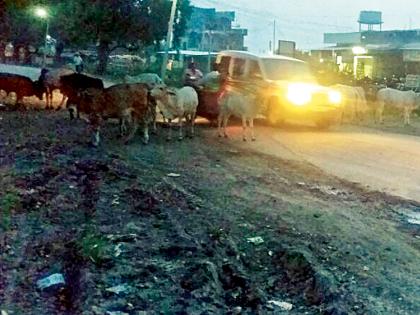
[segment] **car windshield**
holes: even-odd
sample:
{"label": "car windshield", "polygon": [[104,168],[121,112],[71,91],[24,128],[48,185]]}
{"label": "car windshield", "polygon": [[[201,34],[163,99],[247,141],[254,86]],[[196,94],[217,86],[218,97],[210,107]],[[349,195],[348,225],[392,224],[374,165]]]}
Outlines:
{"label": "car windshield", "polygon": [[271,59],[266,59],[262,61],[262,63],[264,68],[268,79],[277,81],[278,80],[285,80],[314,81],[315,79],[306,63],[291,60]]}

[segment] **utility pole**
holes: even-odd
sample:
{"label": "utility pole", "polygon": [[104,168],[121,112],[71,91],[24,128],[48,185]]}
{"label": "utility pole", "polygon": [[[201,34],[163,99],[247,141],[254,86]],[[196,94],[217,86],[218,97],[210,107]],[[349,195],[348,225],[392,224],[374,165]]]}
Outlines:
{"label": "utility pole", "polygon": [[43,61],[42,66],[44,68],[46,67],[47,51],[48,46],[49,28],[49,21],[47,16],[46,21],[46,31],[45,35],[44,44]]}
{"label": "utility pole", "polygon": [[166,70],[168,59],[169,49],[171,45],[172,47],[173,27],[177,4],[177,0],[172,0],[172,5],[170,17],[168,25],[168,29],[166,41],[165,46],[165,50],[162,63],[161,73],[161,77],[164,81],[165,78]]}
{"label": "utility pole", "polygon": [[209,47],[208,52],[208,63],[207,67],[208,72],[211,72],[211,53],[213,48],[212,47],[212,42],[213,38],[212,37],[212,32],[213,31],[209,30],[208,31],[209,44],[208,49]]}
{"label": "utility pole", "polygon": [[273,33],[273,54],[276,54],[276,20],[274,20]]}

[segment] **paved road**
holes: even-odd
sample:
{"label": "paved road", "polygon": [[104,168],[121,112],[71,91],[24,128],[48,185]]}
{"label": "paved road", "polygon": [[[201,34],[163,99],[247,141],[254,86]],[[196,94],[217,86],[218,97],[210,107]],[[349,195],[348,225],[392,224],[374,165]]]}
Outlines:
{"label": "paved road", "polygon": [[[381,191],[420,202],[420,137],[386,133],[366,128],[345,128],[327,132],[321,132],[308,128],[293,128],[279,129],[267,127],[258,127],[256,131],[258,138],[256,143],[243,143],[239,144],[264,153],[284,158],[307,161],[338,177],[360,183],[373,189]],[[239,143],[240,127],[231,127],[235,143]]]}

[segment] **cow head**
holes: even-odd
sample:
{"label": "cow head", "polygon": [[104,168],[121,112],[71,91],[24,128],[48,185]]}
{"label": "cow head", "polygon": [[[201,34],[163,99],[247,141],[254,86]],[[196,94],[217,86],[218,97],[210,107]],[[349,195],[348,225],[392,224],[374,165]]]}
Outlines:
{"label": "cow head", "polygon": [[149,95],[155,99],[162,99],[166,97],[169,90],[165,84],[159,84],[152,88]]}

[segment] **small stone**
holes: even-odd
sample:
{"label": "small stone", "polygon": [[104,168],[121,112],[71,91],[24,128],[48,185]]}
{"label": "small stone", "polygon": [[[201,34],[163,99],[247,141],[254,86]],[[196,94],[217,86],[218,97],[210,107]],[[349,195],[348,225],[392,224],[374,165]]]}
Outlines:
{"label": "small stone", "polygon": [[232,309],[232,314],[235,315],[240,314],[242,311],[242,307],[239,306]]}
{"label": "small stone", "polygon": [[118,295],[121,295],[119,294],[124,293],[130,290],[130,287],[126,284],[122,284],[113,287],[107,288],[106,291],[114,293]]}
{"label": "small stone", "polygon": [[247,238],[247,240],[248,242],[253,244],[255,245],[259,245],[264,243],[264,242],[263,238],[258,236],[259,237],[255,237]]}
{"label": "small stone", "polygon": [[170,173],[166,175],[169,177],[176,178],[177,178],[181,176],[180,174],[174,173]]}
{"label": "small stone", "polygon": [[291,311],[293,307],[293,304],[286,302],[276,301],[272,300],[267,302],[270,304],[278,307],[283,311]]}
{"label": "small stone", "polygon": [[365,266],[363,268],[364,271],[369,271],[370,270],[369,267]]}

